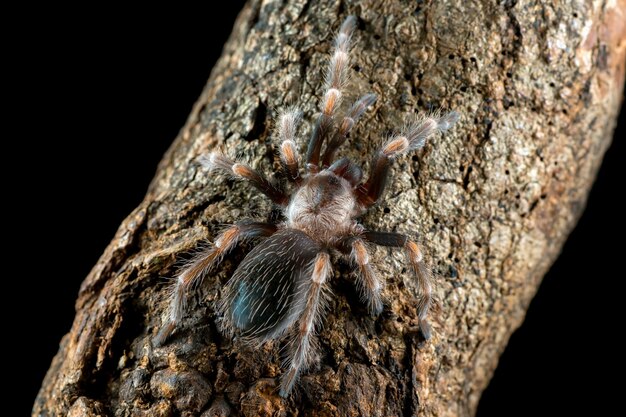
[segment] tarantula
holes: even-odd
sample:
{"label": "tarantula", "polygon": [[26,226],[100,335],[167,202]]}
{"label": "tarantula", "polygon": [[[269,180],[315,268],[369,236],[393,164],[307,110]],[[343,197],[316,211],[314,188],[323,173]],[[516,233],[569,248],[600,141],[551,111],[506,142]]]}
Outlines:
{"label": "tarantula", "polygon": [[[331,252],[348,256],[358,270],[357,284],[370,312],[377,315],[384,309],[381,294],[383,284],[370,260],[367,243],[404,249],[417,280],[419,291],[417,309],[421,332],[428,339],[429,329],[426,319],[432,300],[432,282],[418,244],[401,234],[368,230],[356,220],[381,199],[393,159],[412,151],[421,149],[428,138],[437,132],[449,129],[459,119],[456,112],[424,117],[408,125],[401,134],[391,138],[376,152],[370,167],[370,177],[364,181],[361,168],[347,158],[335,159],[335,152],[346,140],[355,123],[375,101],[374,94],[367,94],[356,101],[337,124],[336,117],[348,76],[349,60],[348,52],[356,19],[351,16],[344,21],[335,39],[334,51],[327,69],[325,91],[318,116],[309,141],[302,173],[296,140],[299,113],[293,109],[280,115],[277,129],[280,140],[280,156],[291,190],[285,191],[246,164],[233,160],[219,152],[213,152],[201,159],[202,164],[210,170],[219,170],[248,181],[281,209],[285,219],[275,224],[247,220],[238,222],[222,231],[213,244],[180,272],[172,289],[167,321],[157,337],[157,343],[162,343],[174,330],[183,317],[187,293],[236,245],[243,240],[258,237],[264,238],[245,257],[224,289],[219,307],[221,331],[255,344],[285,337],[287,353],[280,385],[280,396],[287,396],[302,370],[308,365],[314,340],[314,332],[322,314],[325,284],[332,276]],[[322,155],[322,145],[326,141],[326,145]]]}

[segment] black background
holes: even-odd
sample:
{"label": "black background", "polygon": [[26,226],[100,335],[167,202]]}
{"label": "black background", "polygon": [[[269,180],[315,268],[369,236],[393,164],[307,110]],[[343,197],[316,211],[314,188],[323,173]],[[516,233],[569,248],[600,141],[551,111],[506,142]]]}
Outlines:
{"label": "black background", "polygon": [[[226,40],[240,5],[235,2],[226,10],[156,10],[156,14],[102,11],[75,19],[68,16],[76,10],[44,10],[10,35],[11,73],[5,80],[18,91],[3,125],[13,132],[4,136],[4,184],[14,216],[6,219],[17,249],[9,258],[8,295],[21,307],[7,309],[8,336],[17,335],[18,344],[4,342],[17,353],[14,375],[20,388],[19,413],[28,412],[62,335],[69,331],[74,313],[74,301],[80,284],[103,251],[125,216],[139,204],[161,158],[185,120]],[[623,111],[614,144],[607,154],[584,215],[543,284],[528,313],[526,322],[513,336],[478,410],[479,417],[497,416],[602,414],[616,401],[617,389],[608,379],[620,363],[623,350],[615,338],[622,335],[616,323],[622,296],[615,288],[624,276],[618,261],[624,244],[609,243],[623,224],[620,214],[624,212],[617,200],[624,188],[617,155],[624,155],[625,120]],[[22,168],[8,167],[16,161]],[[31,29],[36,36],[28,41]]]}

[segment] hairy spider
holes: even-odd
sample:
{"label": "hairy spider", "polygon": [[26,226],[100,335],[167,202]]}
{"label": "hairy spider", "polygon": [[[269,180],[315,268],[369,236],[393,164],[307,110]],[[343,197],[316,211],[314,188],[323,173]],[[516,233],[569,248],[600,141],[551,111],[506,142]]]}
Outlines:
{"label": "hairy spider", "polygon": [[[281,208],[285,220],[275,224],[246,220],[238,222],[222,231],[212,246],[198,256],[180,272],[172,290],[167,321],[157,337],[157,343],[163,343],[183,318],[187,294],[238,242],[255,237],[263,238],[242,261],[224,289],[218,309],[221,316],[220,327],[223,332],[255,344],[286,337],[286,355],[280,390],[280,396],[287,396],[302,370],[308,365],[314,340],[314,332],[322,314],[326,283],[332,275],[331,251],[349,257],[358,270],[357,286],[371,313],[378,314],[384,309],[381,294],[383,284],[369,258],[367,243],[404,249],[417,280],[419,291],[417,309],[421,332],[428,339],[429,329],[426,319],[432,300],[432,281],[418,244],[401,234],[368,230],[356,220],[381,199],[393,159],[412,151],[421,149],[428,138],[437,132],[449,129],[459,119],[456,112],[427,116],[407,125],[402,133],[386,141],[372,159],[370,177],[364,182],[361,168],[346,158],[335,160],[335,152],[346,140],[355,123],[375,100],[373,93],[363,96],[352,105],[339,123],[334,122],[348,76],[349,61],[348,52],[356,19],[351,16],[344,21],[336,37],[334,51],[327,70],[325,92],[305,157],[305,173],[301,172],[296,140],[299,113],[294,110],[284,112],[279,119],[280,156],[291,190],[284,191],[257,171],[218,152],[213,152],[202,158],[202,164],[210,170],[219,170],[248,181]],[[323,155],[320,149],[327,140]]]}

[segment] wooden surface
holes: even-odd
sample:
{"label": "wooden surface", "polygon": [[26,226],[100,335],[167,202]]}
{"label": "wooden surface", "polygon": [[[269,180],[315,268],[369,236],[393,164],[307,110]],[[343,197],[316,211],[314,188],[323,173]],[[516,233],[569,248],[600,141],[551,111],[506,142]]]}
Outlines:
{"label": "wooden surface", "polygon": [[[402,2],[388,0],[356,3],[250,2],[243,10],[223,54],[183,130],[166,155],[143,203],[129,216],[81,288],[74,325],[63,340],[35,404],[32,415],[205,415],[409,416],[414,415],[471,416],[512,331],[519,325],[540,281],[584,207],[586,195],[612,135],[624,82],[626,1],[547,4],[540,2]],[[268,173],[278,165],[271,129],[278,110],[297,103],[305,112],[303,138],[308,133],[322,87],[322,75],[333,33],[348,13],[359,17],[349,95],[355,97],[372,90],[379,98],[374,111],[365,116],[342,153],[366,164],[377,145],[412,113],[440,107],[458,110],[463,118],[451,132],[432,141],[420,154],[398,160],[385,202],[365,215],[363,223],[371,229],[400,231],[420,238],[438,275],[440,306],[430,342],[423,342],[414,331],[416,316],[402,253],[379,248],[374,256],[387,281],[385,312],[375,320],[368,316],[353,287],[349,266],[338,261],[331,287],[335,295],[319,336],[321,356],[290,399],[280,399],[275,392],[281,364],[278,343],[253,351],[221,337],[214,326],[214,302],[249,246],[235,251],[192,300],[184,328],[162,349],[151,344],[166,307],[164,278],[175,274],[175,262],[215,235],[221,224],[269,211],[269,204],[249,186],[204,173],[195,160],[217,145]]]}

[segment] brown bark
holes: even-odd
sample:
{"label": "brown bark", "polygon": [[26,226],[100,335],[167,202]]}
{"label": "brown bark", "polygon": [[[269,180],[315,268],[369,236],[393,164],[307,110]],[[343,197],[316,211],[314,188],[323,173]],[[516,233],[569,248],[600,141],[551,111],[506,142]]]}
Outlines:
{"label": "brown bark", "polygon": [[[445,1],[417,3],[392,0],[354,2],[251,2],[243,10],[223,54],[183,130],[166,155],[144,201],[121,225],[118,233],[81,287],[74,324],[62,341],[33,408],[33,415],[164,415],[327,416],[472,415],[512,331],[519,326],[540,281],[584,207],[586,196],[612,135],[624,81],[626,0],[552,3],[525,1],[486,2]],[[348,12],[361,18],[353,49],[352,97],[371,91],[380,97],[375,109],[359,124],[343,154],[366,163],[382,137],[416,110],[441,107],[457,109],[463,118],[451,132],[431,142],[419,156],[397,161],[386,201],[363,218],[364,225],[377,230],[396,230],[421,237],[438,276],[441,305],[430,342],[421,341],[415,331],[415,302],[404,282],[402,253],[378,249],[375,257],[387,283],[385,313],[376,319],[370,318],[351,285],[349,266],[337,263],[332,284],[334,295],[321,334],[319,363],[301,377],[300,390],[285,401],[274,392],[280,369],[279,344],[251,350],[220,336],[215,327],[214,301],[247,248],[237,249],[209,279],[198,297],[193,297],[184,326],[170,344],[158,349],[152,343],[166,305],[164,276],[174,276],[176,260],[216,234],[219,225],[269,210],[269,204],[247,185],[208,176],[194,163],[198,156],[219,145],[267,173],[277,166],[270,129],[277,110],[293,103],[302,107],[307,121],[312,120],[332,34]]]}

